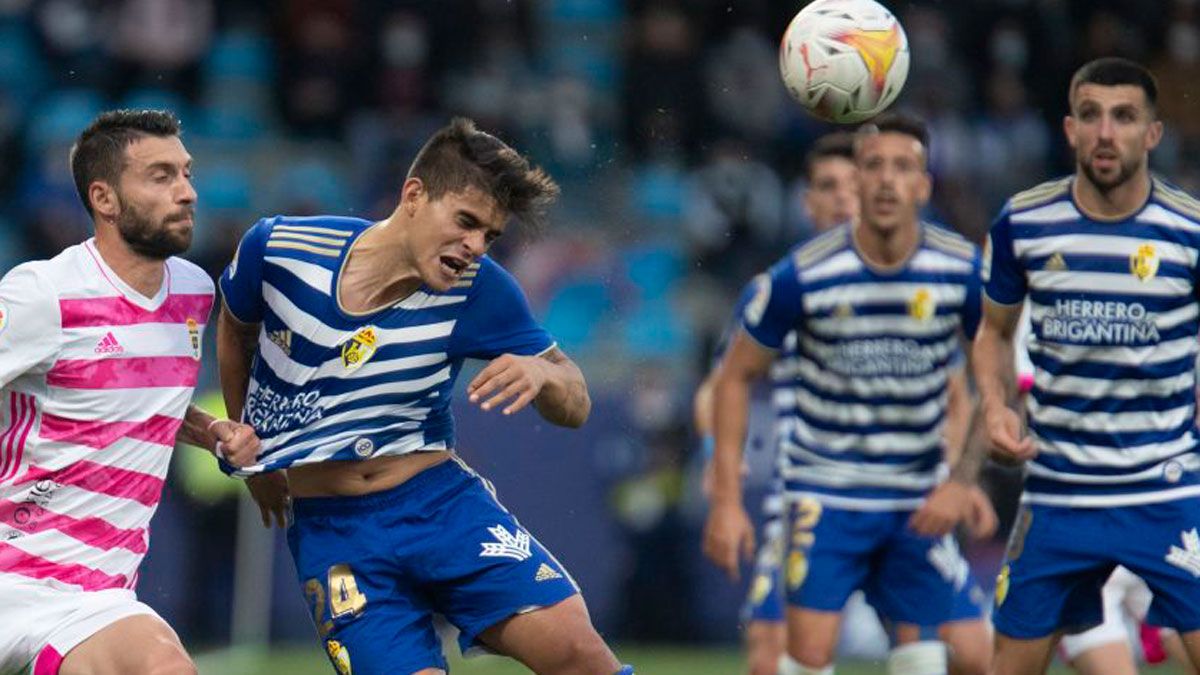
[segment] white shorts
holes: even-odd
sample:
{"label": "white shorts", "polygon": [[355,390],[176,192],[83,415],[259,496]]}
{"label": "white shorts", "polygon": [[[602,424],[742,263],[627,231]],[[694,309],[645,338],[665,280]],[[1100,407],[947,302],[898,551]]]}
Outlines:
{"label": "white shorts", "polygon": [[1084,652],[1101,645],[1117,642],[1129,643],[1137,633],[1131,633],[1131,627],[1136,628],[1145,617],[1152,599],[1152,594],[1144,581],[1123,567],[1118,565],[1102,589],[1104,620],[1102,624],[1081,633],[1063,636],[1059,645],[1066,661],[1072,661]]}
{"label": "white shorts", "polygon": [[128,589],[110,589],[90,592],[60,590],[38,583],[14,583],[0,580],[0,641],[0,675],[57,675],[62,658],[72,649],[105,627],[123,618],[143,614],[158,616],[150,607],[138,601],[134,592]]}

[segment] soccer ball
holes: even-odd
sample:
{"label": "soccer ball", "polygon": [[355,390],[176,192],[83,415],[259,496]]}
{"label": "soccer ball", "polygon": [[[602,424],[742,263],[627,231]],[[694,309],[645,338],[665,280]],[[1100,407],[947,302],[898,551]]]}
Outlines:
{"label": "soccer ball", "polygon": [[907,77],[910,58],[908,43],[903,28],[891,12],[873,0],[815,0],[795,16],[784,33],[780,47],[780,69],[783,81],[789,93],[814,115],[824,120],[839,123],[854,123],[868,119],[883,111],[899,94]]}

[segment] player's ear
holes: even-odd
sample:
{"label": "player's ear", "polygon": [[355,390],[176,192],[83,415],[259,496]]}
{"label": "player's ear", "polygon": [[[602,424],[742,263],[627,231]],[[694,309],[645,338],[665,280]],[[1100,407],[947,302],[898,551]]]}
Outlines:
{"label": "player's ear", "polygon": [[1157,147],[1161,140],[1163,135],[1163,126],[1162,121],[1158,119],[1154,119],[1148,127],[1146,138],[1146,146],[1147,152]]}
{"label": "player's ear", "polygon": [[120,202],[115,189],[106,182],[97,180],[88,185],[87,197],[95,214],[114,220],[120,212]]}
{"label": "player's ear", "polygon": [[1071,148],[1076,147],[1075,131],[1075,118],[1070,114],[1064,116],[1063,125],[1064,134]]}
{"label": "player's ear", "polygon": [[420,178],[414,177],[407,178],[402,187],[401,201],[400,206],[404,209],[406,214],[410,217],[414,216],[419,203],[426,195],[425,187],[423,182]]}

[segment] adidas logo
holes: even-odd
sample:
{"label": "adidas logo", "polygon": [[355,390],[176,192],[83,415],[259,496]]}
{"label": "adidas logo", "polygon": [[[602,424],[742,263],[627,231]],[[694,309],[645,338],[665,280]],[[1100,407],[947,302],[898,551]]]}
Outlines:
{"label": "adidas logo", "polygon": [[559,579],[563,577],[563,575],[545,563],[542,563],[538,569],[535,578],[535,582],[542,582],[555,579]]}
{"label": "adidas logo", "polygon": [[120,354],[124,352],[124,348],[117,340],[110,330],[100,341],[93,351],[97,354]]}
{"label": "adidas logo", "polygon": [[1064,259],[1061,253],[1056,252],[1047,260],[1044,266],[1044,270],[1049,271],[1064,271],[1068,269]]}

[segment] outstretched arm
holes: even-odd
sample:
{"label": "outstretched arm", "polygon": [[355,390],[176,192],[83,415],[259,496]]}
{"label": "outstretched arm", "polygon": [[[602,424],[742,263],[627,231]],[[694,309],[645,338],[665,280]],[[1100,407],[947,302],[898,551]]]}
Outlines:
{"label": "outstretched arm", "polygon": [[467,389],[469,400],[487,411],[509,402],[502,410],[503,414],[510,415],[524,408],[532,402],[543,418],[556,425],[574,428],[581,427],[590,414],[591,403],[584,377],[579,367],[556,346],[539,355],[529,356],[505,354],[493,360],[472,380]]}

